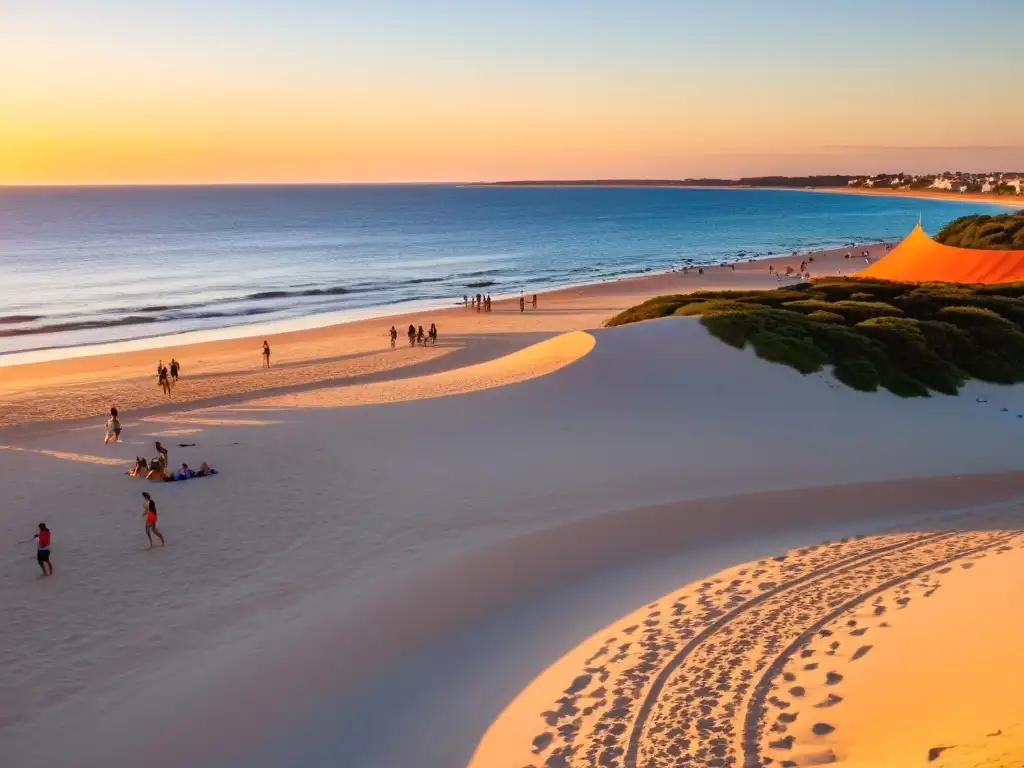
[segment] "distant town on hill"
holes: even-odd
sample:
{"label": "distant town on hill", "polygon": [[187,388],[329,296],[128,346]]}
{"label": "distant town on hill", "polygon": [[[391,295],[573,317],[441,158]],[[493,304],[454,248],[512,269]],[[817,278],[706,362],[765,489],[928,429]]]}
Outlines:
{"label": "distant town on hill", "polygon": [[902,191],[923,191],[1024,196],[1024,172],[967,173],[946,171],[934,174],[913,174],[897,173],[866,176],[837,175],[744,177],[737,179],[711,178],[668,179],[599,179],[577,180],[528,180],[489,182],[484,185],[501,186],[580,186],[729,187],[820,188],[849,188],[871,190]]}

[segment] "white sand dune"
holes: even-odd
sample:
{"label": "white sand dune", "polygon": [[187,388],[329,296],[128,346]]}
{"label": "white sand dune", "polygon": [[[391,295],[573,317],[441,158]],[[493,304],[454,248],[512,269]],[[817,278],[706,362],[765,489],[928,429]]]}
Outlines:
{"label": "white sand dune", "polygon": [[[1021,721],[1013,683],[1021,677],[1013,648],[1020,623],[1002,604],[1005,587],[1024,574],[1024,504],[1018,501],[904,523],[894,532],[827,541],[725,569],[651,601],[590,637],[536,678],[504,711],[487,733],[469,765],[473,768],[544,766],[786,765],[906,766],[924,764],[935,745],[958,746],[951,765],[970,765],[970,759],[1024,746],[1014,740]],[[1009,552],[1006,562],[978,567],[989,575],[968,588],[963,572]],[[1002,740],[984,737],[1004,728],[1009,732]]]}
{"label": "white sand dune", "polygon": [[[409,653],[511,604],[634,558],[833,520],[874,522],[890,514],[1008,498],[1023,492],[1024,389],[971,384],[960,397],[908,400],[841,389],[826,375],[806,377],[715,341],[692,319],[672,319],[594,332],[593,351],[541,377],[457,396],[346,408],[297,408],[292,404],[234,405],[125,424],[125,443],[103,447],[98,428],[27,438],[0,433],[0,481],[6,495],[0,530],[4,542],[26,538],[41,518],[54,530],[55,579],[38,579],[30,549],[10,547],[0,562],[0,691],[0,765],[243,765],[324,705]],[[152,434],[178,431],[197,447],[180,448],[169,438],[172,462],[209,460],[222,471],[218,477],[166,485],[133,481],[95,459],[150,454]],[[151,490],[160,505],[168,547],[144,553],[139,504],[142,489]],[[872,485],[832,489],[808,509],[791,490],[860,483]],[[897,482],[905,479],[1006,472],[988,479]],[[503,702],[464,702],[497,713]],[[480,732],[458,734],[459,744],[474,743]],[[774,492],[735,503],[723,497]]]}

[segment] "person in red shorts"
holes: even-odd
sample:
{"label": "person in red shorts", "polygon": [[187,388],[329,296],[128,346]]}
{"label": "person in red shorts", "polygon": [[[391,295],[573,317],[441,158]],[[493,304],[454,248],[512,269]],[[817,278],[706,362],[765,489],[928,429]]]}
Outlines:
{"label": "person in red shorts", "polygon": [[50,552],[51,532],[47,527],[45,523],[40,523],[38,527],[39,531],[30,539],[21,543],[28,543],[37,542],[37,562],[44,576],[51,576],[53,572],[52,564],[50,561]]}
{"label": "person in red shorts", "polygon": [[145,520],[145,531],[150,545],[146,548],[150,550],[153,546],[152,534],[155,534],[160,540],[162,546],[166,545],[164,538],[157,528],[158,513],[156,505],[147,492],[143,492],[142,495],[145,499],[143,507],[143,516]]}

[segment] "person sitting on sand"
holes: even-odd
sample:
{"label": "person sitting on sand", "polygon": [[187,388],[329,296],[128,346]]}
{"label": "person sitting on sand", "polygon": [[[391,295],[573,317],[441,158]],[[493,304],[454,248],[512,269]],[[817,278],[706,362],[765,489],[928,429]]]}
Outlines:
{"label": "person sitting on sand", "polygon": [[149,465],[149,470],[145,478],[152,480],[163,480],[167,475],[167,469],[169,465],[169,452],[162,445],[160,441],[156,441],[155,445],[158,455]]}
{"label": "person sitting on sand", "polygon": [[149,545],[146,549],[151,549],[153,545],[152,535],[155,534],[160,540],[161,546],[165,546],[165,539],[157,528],[158,515],[157,508],[155,503],[147,492],[143,492],[142,495],[145,500],[143,506],[143,517],[145,521],[145,532],[149,541]]}
{"label": "person sitting on sand", "polygon": [[118,417],[118,410],[115,406],[110,409],[110,417],[106,423],[105,428],[106,437],[103,444],[108,444],[111,442],[119,442],[121,427]]}
{"label": "person sitting on sand", "polygon": [[396,346],[396,342],[398,335],[397,329],[393,325],[389,332],[391,349],[392,348],[393,350]]}
{"label": "person sitting on sand", "polygon": [[201,464],[199,469],[196,473],[196,477],[203,477],[216,473],[210,465],[204,461]]}
{"label": "person sitting on sand", "polygon": [[148,463],[144,457],[136,456],[135,464],[128,473],[130,477],[146,476],[149,471]]}
{"label": "person sitting on sand", "polygon": [[180,369],[180,364],[176,359],[172,358],[170,365],[170,374],[172,382],[177,383]]}
{"label": "person sitting on sand", "polygon": [[428,337],[431,344],[436,344],[438,336],[438,332],[435,324],[431,323],[428,333]]}
{"label": "person sitting on sand", "polygon": [[45,523],[39,523],[38,527],[38,531],[32,538],[20,543],[28,543],[37,542],[37,562],[44,576],[52,576],[53,572],[52,564],[50,559],[51,532],[47,527]]}
{"label": "person sitting on sand", "polygon": [[410,347],[411,346],[415,346],[416,340],[416,329],[414,325],[410,324],[408,328],[407,334]]}
{"label": "person sitting on sand", "polygon": [[267,340],[264,340],[262,348],[262,367],[270,368],[270,360],[271,352],[269,344]]}

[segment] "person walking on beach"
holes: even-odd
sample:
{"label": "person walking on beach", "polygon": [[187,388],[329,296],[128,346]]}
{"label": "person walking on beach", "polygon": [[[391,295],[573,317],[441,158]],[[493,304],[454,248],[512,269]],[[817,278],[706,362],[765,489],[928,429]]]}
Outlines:
{"label": "person walking on beach", "polygon": [[436,344],[438,336],[438,332],[435,324],[431,323],[428,333],[428,337],[432,345]]}
{"label": "person walking on beach", "polygon": [[268,341],[264,340],[262,348],[262,367],[270,368],[270,364],[271,350]]}
{"label": "person walking on beach", "polygon": [[491,312],[492,306],[491,301],[491,297],[489,294],[485,296],[485,312]]}
{"label": "person walking on beach", "polygon": [[525,296],[521,294],[519,301],[521,314],[525,311]]}
{"label": "person walking on beach", "polygon": [[172,358],[170,365],[170,373],[171,379],[173,383],[177,383],[178,379],[178,375],[180,370],[180,365],[176,359]]}
{"label": "person walking on beach", "polygon": [[532,301],[532,308],[536,310],[538,303],[538,298],[537,294],[533,294]]}
{"label": "person walking on beach", "polygon": [[425,345],[425,334],[422,325],[420,325],[417,330],[415,340],[417,344]]}
{"label": "person walking on beach", "polygon": [[118,417],[118,410],[115,406],[110,409],[110,417],[106,423],[105,428],[106,437],[103,444],[108,444],[111,442],[119,442],[119,438],[121,431],[121,426]]}
{"label": "person walking on beach", "polygon": [[464,308],[468,310],[469,306],[469,302],[467,294],[463,296]]}
{"label": "person walking on beach", "polygon": [[398,336],[398,333],[395,327],[396,326],[392,326],[389,333],[390,337],[390,344],[392,349],[395,349],[396,345],[396,341]]}
{"label": "person walking on beach", "polygon": [[34,540],[37,544],[37,562],[44,576],[52,576],[53,572],[52,564],[50,558],[51,531],[47,527],[45,523],[39,523],[38,527],[38,531],[32,538],[20,543],[32,543]]}
{"label": "person walking on beach", "polygon": [[482,295],[480,294],[476,294],[476,308],[478,312],[481,311],[482,307]]}
{"label": "person walking on beach", "polygon": [[158,384],[169,398],[171,395],[171,388],[170,381],[168,377],[168,369],[162,365],[158,372]]}
{"label": "person walking on beach", "polygon": [[410,324],[408,328],[407,334],[410,347],[415,346],[416,340],[416,329],[414,325]]}
{"label": "person walking on beach", "polygon": [[161,546],[165,546],[165,539],[159,531],[157,527],[158,516],[157,507],[155,503],[147,492],[143,492],[142,495],[145,500],[143,506],[143,517],[145,521],[145,532],[149,541],[148,549],[153,548],[153,541],[152,536],[155,534],[160,540]]}

